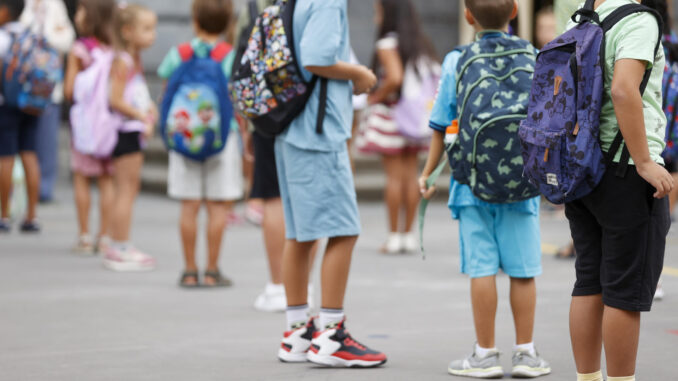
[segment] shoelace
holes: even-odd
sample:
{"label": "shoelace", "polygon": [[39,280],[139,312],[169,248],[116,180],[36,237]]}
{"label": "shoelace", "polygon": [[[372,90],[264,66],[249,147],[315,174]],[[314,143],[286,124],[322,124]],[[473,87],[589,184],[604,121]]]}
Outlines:
{"label": "shoelace", "polygon": [[346,338],[344,340],[344,344],[348,346],[353,346],[363,351],[366,351],[366,347],[352,338],[349,334],[346,334]]}

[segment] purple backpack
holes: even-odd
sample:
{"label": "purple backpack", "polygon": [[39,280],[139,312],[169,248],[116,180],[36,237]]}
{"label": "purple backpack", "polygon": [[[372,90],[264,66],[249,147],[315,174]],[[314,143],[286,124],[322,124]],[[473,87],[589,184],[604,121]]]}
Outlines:
{"label": "purple backpack", "polygon": [[[603,103],[605,55],[605,33],[620,21],[631,14],[645,12],[653,14],[657,19],[661,37],[662,33],[662,19],[653,9],[637,4],[630,4],[619,7],[601,22],[599,16],[594,10],[594,0],[587,0],[583,8],[577,11],[572,18],[578,25],[546,45],[537,58],[527,117],[521,124],[520,133],[524,163],[524,175],[551,202],[560,204],[576,200],[589,194],[600,182],[606,170],[623,144],[623,136],[619,131],[607,153],[602,152],[599,139],[600,112]],[[630,157],[629,150],[624,144],[617,176],[624,178]],[[647,69],[639,91],[644,92],[651,74],[651,69]],[[660,47],[660,41],[656,41],[655,57]]]}

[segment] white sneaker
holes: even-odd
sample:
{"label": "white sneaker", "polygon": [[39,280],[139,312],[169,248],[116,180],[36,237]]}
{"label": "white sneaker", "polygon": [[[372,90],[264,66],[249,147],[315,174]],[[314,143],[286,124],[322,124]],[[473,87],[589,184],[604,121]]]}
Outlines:
{"label": "white sneaker", "polygon": [[418,238],[416,232],[408,232],[401,235],[403,250],[408,253],[412,253],[418,251],[420,247]]}
{"label": "white sneaker", "polygon": [[125,272],[137,272],[154,270],[156,262],[154,258],[134,248],[130,247],[125,250],[119,250],[111,246],[106,248],[103,260],[104,267],[112,271]]}
{"label": "white sneaker", "polygon": [[311,346],[311,342],[315,333],[317,330],[315,324],[314,318],[311,318],[306,324],[302,326],[284,333],[281,345],[278,351],[278,357],[280,361],[288,363],[303,362],[307,362],[307,352]]}
{"label": "white sneaker", "polygon": [[403,248],[403,241],[402,237],[400,233],[390,233],[388,237],[386,242],[382,248],[382,252],[386,254],[396,254],[402,252]]}
{"label": "white sneaker", "polygon": [[268,283],[265,288],[264,292],[257,297],[254,304],[254,308],[259,311],[266,312],[282,312],[286,310],[287,305],[284,285]]}
{"label": "white sneaker", "polygon": [[661,280],[660,280],[654,296],[654,300],[656,301],[660,301],[664,299],[665,295],[665,291],[663,289]]}

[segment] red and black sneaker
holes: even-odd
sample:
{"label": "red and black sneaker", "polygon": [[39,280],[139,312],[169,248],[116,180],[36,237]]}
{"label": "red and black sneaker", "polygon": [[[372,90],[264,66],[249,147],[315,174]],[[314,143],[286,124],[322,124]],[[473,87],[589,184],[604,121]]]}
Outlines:
{"label": "red and black sneaker", "polygon": [[308,355],[308,360],[313,363],[326,366],[337,367],[348,367],[367,368],[380,366],[386,363],[387,359],[385,354],[372,350],[361,344],[352,338],[345,328],[345,319],[332,328],[317,332],[314,335]]}
{"label": "red and black sneaker", "polygon": [[314,321],[314,318],[310,318],[308,322],[297,327],[289,331],[285,332],[281,345],[278,351],[278,357],[280,361],[289,363],[300,362],[307,362],[307,353],[314,335],[317,331]]}

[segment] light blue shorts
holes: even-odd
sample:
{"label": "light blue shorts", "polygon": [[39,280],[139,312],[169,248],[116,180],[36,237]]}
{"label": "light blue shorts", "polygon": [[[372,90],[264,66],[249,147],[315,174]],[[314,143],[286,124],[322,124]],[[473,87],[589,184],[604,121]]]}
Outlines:
{"label": "light blue shorts", "polygon": [[516,278],[532,278],[542,274],[541,258],[541,244],[539,216],[513,210],[506,205],[488,205],[486,206],[468,206],[459,208],[459,218],[461,249],[461,272],[468,275],[472,278],[477,278],[495,275],[502,269],[508,276]]}
{"label": "light blue shorts", "polygon": [[347,149],[331,152],[306,150],[298,148],[278,138],[275,144],[275,154],[281,195],[285,218],[286,238],[302,242],[307,242],[330,237],[356,236],[360,234],[360,222],[353,176]]}

